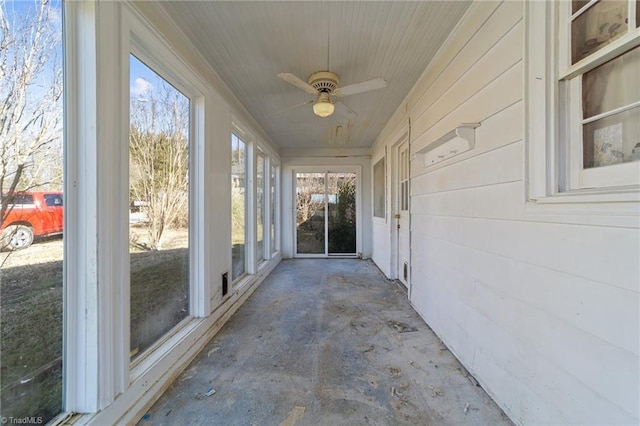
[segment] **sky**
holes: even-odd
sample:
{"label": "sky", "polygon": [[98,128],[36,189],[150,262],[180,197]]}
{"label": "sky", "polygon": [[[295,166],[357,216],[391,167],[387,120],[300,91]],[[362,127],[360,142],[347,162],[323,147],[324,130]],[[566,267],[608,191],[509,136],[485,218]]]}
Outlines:
{"label": "sky", "polygon": [[[162,79],[154,72],[131,54],[130,71],[130,88],[132,97],[138,97],[143,96],[149,90],[162,84]],[[4,13],[8,21],[11,23],[33,14],[37,6],[38,0],[0,0],[0,13]],[[54,11],[54,24],[60,27],[60,31],[62,31],[62,4],[61,0],[50,0],[50,6]],[[60,43],[57,54],[61,64],[62,54],[62,43]]]}

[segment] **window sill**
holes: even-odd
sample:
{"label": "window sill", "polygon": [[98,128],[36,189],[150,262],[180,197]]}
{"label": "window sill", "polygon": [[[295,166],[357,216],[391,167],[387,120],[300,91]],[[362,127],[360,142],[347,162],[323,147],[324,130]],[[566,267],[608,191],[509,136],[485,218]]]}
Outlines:
{"label": "window sill", "polygon": [[588,203],[636,203],[640,202],[640,186],[636,185],[626,186],[627,187],[609,188],[587,189],[573,190],[540,197],[533,197],[528,200],[529,203],[540,204],[572,204],[579,203],[583,204]]}
{"label": "window sill", "polygon": [[636,229],[640,228],[640,192],[639,187],[632,188],[611,190],[579,190],[530,199],[526,202],[525,211],[539,220],[543,218],[556,222],[592,226],[602,226],[632,228]]}

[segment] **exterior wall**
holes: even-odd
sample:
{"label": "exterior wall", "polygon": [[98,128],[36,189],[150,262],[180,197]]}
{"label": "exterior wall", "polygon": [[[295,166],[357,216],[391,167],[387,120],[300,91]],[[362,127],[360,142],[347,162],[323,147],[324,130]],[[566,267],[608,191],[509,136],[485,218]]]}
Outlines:
{"label": "exterior wall", "polygon": [[[374,146],[371,158],[378,159],[403,121],[411,119],[410,153],[414,154],[461,123],[478,122],[475,149],[425,169],[415,158],[411,163],[411,302],[430,326],[503,409],[517,424],[639,424],[639,334],[640,239],[637,203],[634,216],[614,217],[594,203],[592,212],[578,213],[570,203],[546,209],[525,202],[525,174],[523,56],[525,38],[522,2],[474,2]],[[378,263],[390,249],[378,247],[385,242],[384,227],[374,227],[374,258]]]}
{"label": "exterior wall", "polygon": [[331,166],[343,167],[348,166],[353,166],[359,170],[360,186],[360,193],[357,200],[361,214],[358,218],[359,233],[358,240],[358,246],[363,258],[370,258],[372,250],[371,245],[371,219],[372,215],[371,196],[372,191],[371,182],[371,166],[369,150],[360,150],[322,149],[318,150],[300,149],[285,149],[281,151],[282,163],[282,198],[282,231],[281,236],[282,240],[282,253],[284,257],[289,258],[294,257],[295,222],[294,224],[295,213],[293,175],[295,167],[312,167],[317,166],[322,170],[331,170]]}

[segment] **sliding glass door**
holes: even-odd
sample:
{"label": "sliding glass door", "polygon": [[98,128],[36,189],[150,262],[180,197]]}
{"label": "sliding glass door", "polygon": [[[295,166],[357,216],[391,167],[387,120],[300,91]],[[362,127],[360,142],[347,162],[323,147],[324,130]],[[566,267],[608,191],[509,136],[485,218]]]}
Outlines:
{"label": "sliding glass door", "polygon": [[325,254],[325,194],[326,184],[325,173],[296,173],[296,245],[298,254]]}
{"label": "sliding glass door", "polygon": [[356,213],[356,182],[357,176],[355,172],[298,173],[296,175],[296,255],[335,256],[355,256],[357,252],[356,236],[357,232]]}

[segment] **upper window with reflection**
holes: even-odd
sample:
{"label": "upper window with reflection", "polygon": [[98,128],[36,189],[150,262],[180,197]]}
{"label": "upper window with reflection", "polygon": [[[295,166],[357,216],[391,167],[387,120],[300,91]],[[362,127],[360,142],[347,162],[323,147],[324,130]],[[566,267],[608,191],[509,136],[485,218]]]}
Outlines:
{"label": "upper window with reflection", "polygon": [[246,228],[247,190],[247,144],[234,133],[231,136],[231,218],[232,232],[231,236],[232,252],[232,281],[234,281],[246,273],[246,263],[247,259],[246,252],[247,241]]}
{"label": "upper window with reflection", "polygon": [[135,56],[130,55],[130,117],[129,140],[129,222],[130,255],[131,356],[135,357],[150,347],[189,315],[189,173],[190,99]]}

